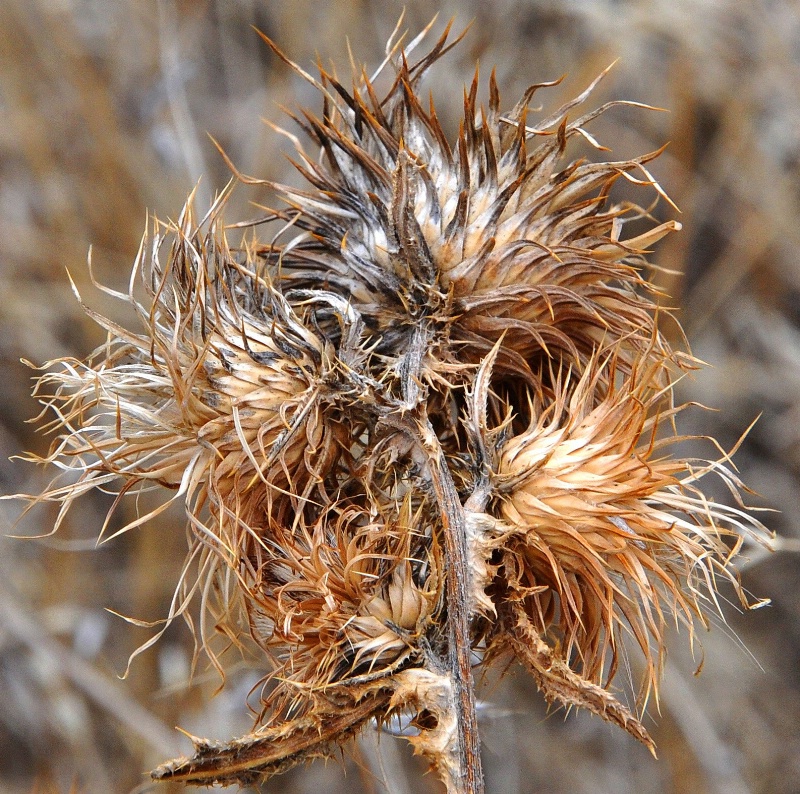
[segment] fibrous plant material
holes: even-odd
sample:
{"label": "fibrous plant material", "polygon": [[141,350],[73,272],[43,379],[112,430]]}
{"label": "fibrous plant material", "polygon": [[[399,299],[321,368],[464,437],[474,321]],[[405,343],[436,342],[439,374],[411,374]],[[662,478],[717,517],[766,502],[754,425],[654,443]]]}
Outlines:
{"label": "fibrous plant material", "polygon": [[533,118],[534,85],[506,112],[492,74],[487,108],[478,105],[478,77],[465,93],[462,126],[452,143],[419,93],[423,75],[453,46],[448,29],[426,54],[413,60],[423,38],[390,43],[382,72],[394,70],[386,90],[355,68],[351,90],[323,69],[316,79],[274,51],[321,92],[322,116],[304,112],[295,119],[319,151],[308,154],[293,135],[305,189],[272,184],[286,205],[258,221],[283,223],[277,235],[230,245],[222,216],[228,190],[199,221],[190,201],[176,224],[154,227],[137,257],[127,301],[143,321],[136,332],[92,313],[110,336],[88,361],[49,361],[36,389],[60,433],[47,460],[73,474],[34,500],[62,502],[61,516],[81,493],[118,484],[120,497],[157,486],[173,490],[165,505],[123,528],[133,528],[177,500],[186,507],[190,548],[170,620],[201,601],[196,640],[222,672],[215,638],[255,648],[266,671],[254,734],[224,744],[197,739],[195,756],[165,764],[153,776],[192,783],[255,782],[306,759],[327,755],[366,724],[410,712],[418,732],[411,739],[452,792],[482,792],[473,671],[513,654],[528,669],[549,702],[587,708],[653,748],[645,727],[611,687],[630,637],[646,663],[639,706],[657,691],[667,622],[694,623],[719,610],[716,592],[722,579],[749,605],[730,562],[744,539],[767,533],[744,509],[711,502],[698,487],[702,477],[715,472],[737,497],[742,486],[728,461],[691,461],[670,450],[675,443],[673,384],[695,360],[670,346],[659,328],[655,291],[647,279],[647,248],[679,225],[671,221],[629,238],[625,223],[650,217],[641,207],[611,202],[610,190],[621,177],[664,196],[645,166],[658,152],[629,160],[595,163],[571,157],[573,140],[603,150],[585,127],[618,102],[581,112],[594,85],[544,118]]}

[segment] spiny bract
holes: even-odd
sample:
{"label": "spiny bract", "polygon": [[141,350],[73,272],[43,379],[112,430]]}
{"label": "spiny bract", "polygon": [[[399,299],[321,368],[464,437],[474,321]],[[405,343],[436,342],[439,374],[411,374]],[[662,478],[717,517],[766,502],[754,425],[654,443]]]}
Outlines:
{"label": "spiny bract", "polygon": [[423,107],[418,85],[430,67],[454,45],[446,32],[419,61],[408,60],[422,39],[390,45],[386,64],[395,70],[384,97],[362,71],[349,91],[324,70],[317,80],[279,54],[323,95],[322,116],[305,112],[296,119],[320,153],[307,154],[294,136],[306,189],[272,185],[287,205],[263,218],[285,222],[282,238],[230,248],[221,222],[227,190],[199,223],[190,205],[166,234],[158,224],[136,260],[147,297],[126,295],[143,322],[135,332],[95,315],[110,339],[87,361],[51,361],[36,390],[61,432],[47,460],[79,475],[36,498],[69,504],[91,488],[119,483],[121,496],[159,483],[184,504],[191,529],[190,555],[171,617],[184,612],[195,593],[203,600],[199,639],[215,663],[214,632],[245,645],[247,635],[269,660],[256,734],[223,746],[198,741],[196,757],[163,766],[155,776],[196,782],[254,780],[331,749],[366,722],[405,709],[421,715],[415,743],[454,791],[459,788],[459,708],[467,708],[456,663],[474,652],[487,664],[510,650],[526,665],[549,700],[588,708],[652,745],[644,728],[610,690],[629,633],[646,658],[643,698],[657,686],[666,623],[674,616],[689,625],[716,601],[717,578],[729,580],[745,602],[729,560],[744,536],[764,534],[761,525],[742,511],[705,500],[696,482],[715,471],[738,493],[740,484],[728,466],[674,458],[672,384],[694,360],[670,347],[658,326],[652,287],[643,273],[646,248],[679,225],[670,221],[627,240],[625,221],[650,217],[640,207],[610,202],[609,193],[621,176],[663,194],[645,167],[656,153],[624,161],[593,163],[567,155],[573,138],[602,149],[585,127],[617,102],[579,113],[594,85],[544,118],[531,120],[535,85],[505,113],[492,74],[487,108],[477,105],[478,78],[465,93],[460,131],[451,145],[432,107]]}

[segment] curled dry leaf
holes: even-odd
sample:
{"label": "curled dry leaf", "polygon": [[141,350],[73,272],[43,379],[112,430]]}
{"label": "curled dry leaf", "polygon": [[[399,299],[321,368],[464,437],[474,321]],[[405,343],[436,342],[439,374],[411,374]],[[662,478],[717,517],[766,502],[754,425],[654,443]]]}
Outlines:
{"label": "curled dry leaf", "polygon": [[272,185],[285,204],[262,218],[285,226],[270,244],[252,238],[232,248],[222,222],[227,190],[200,221],[189,203],[176,224],[155,227],[142,246],[126,300],[142,321],[137,331],[92,314],[108,332],[108,342],[84,362],[66,358],[48,363],[36,389],[58,435],[47,460],[68,473],[32,502],[61,502],[60,519],[76,498],[93,488],[118,486],[120,497],[157,486],[173,491],[162,507],[119,530],[132,529],[176,501],[184,505],[189,526],[189,554],[167,625],[199,598],[198,643],[222,672],[214,638],[254,649],[265,678],[254,734],[226,743],[195,740],[196,755],[161,766],[154,777],[197,783],[254,782],[310,758],[328,754],[364,725],[402,712],[416,714],[414,743],[453,792],[483,790],[471,668],[510,652],[526,666],[549,702],[589,709],[653,748],[644,726],[611,689],[628,634],[645,658],[640,707],[657,688],[667,622],[676,618],[689,626],[716,610],[718,581],[729,582],[747,604],[730,562],[743,539],[767,534],[744,510],[713,503],[699,489],[703,476],[717,473],[737,496],[742,487],[729,462],[686,461],[675,448],[673,383],[694,361],[662,336],[643,249],[679,226],[671,221],[626,239],[626,222],[650,217],[642,208],[611,201],[612,185],[622,177],[664,196],[645,166],[657,153],[615,162],[589,162],[570,154],[575,141],[602,149],[585,127],[618,102],[582,111],[594,85],[544,118],[533,119],[534,85],[511,110],[503,110],[493,74],[487,108],[477,105],[478,79],[466,91],[460,133],[451,141],[419,87],[428,69],[453,46],[448,27],[428,52],[413,60],[422,38],[390,44],[383,75],[355,74],[351,90],[323,70],[315,79],[271,47],[322,94],[323,113],[297,116],[314,149],[297,148],[296,165],[307,187]]}

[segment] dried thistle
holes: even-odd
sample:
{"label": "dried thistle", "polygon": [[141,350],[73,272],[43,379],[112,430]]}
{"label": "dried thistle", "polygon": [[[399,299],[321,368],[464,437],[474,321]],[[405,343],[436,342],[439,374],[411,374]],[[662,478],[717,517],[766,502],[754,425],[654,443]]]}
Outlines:
{"label": "dried thistle", "polygon": [[46,460],[79,475],[33,499],[69,505],[89,489],[118,483],[120,497],[157,485],[171,489],[188,514],[190,549],[170,620],[201,598],[197,642],[221,670],[213,636],[257,647],[267,669],[255,733],[225,744],[196,740],[196,755],[160,766],[154,777],[196,783],[257,781],[309,758],[327,754],[367,723],[403,711],[416,715],[415,748],[426,756],[451,791],[478,792],[483,789],[472,677],[474,653],[487,665],[510,651],[529,669],[548,701],[587,708],[653,747],[644,726],[611,689],[628,633],[645,658],[641,705],[657,689],[667,623],[675,618],[689,627],[717,606],[718,580],[728,581],[748,606],[730,561],[745,537],[767,534],[745,511],[706,500],[696,483],[709,472],[721,476],[737,496],[742,487],[728,461],[688,461],[668,449],[675,443],[673,384],[695,360],[671,348],[659,329],[653,288],[644,275],[646,248],[679,225],[670,221],[626,240],[625,222],[650,216],[641,207],[611,202],[610,190],[621,177],[664,194],[645,166],[658,152],[630,160],[596,163],[570,159],[568,148],[577,137],[602,150],[585,126],[618,102],[579,114],[595,84],[547,117],[530,122],[534,85],[512,109],[503,113],[494,74],[490,77],[488,110],[477,106],[478,75],[465,95],[463,120],[454,146],[419,96],[419,83],[431,65],[453,47],[448,28],[428,53],[410,61],[424,34],[407,45],[389,43],[387,62],[395,74],[384,97],[362,70],[349,90],[323,69],[315,79],[271,47],[323,95],[323,113],[296,118],[322,156],[307,153],[294,137],[307,190],[273,184],[288,208],[268,211],[263,220],[285,222],[275,241],[229,246],[222,220],[227,190],[200,222],[189,203],[175,226],[154,228],[137,257],[129,295],[120,295],[142,318],[138,333],[88,311],[109,333],[108,342],[84,363],[70,359],[49,362],[36,390],[60,434]]}

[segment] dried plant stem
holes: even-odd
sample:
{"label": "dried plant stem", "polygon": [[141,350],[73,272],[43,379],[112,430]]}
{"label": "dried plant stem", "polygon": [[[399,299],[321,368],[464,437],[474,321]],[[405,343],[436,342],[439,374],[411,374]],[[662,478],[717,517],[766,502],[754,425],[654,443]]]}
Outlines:
{"label": "dried plant stem", "polygon": [[445,592],[449,634],[448,666],[453,685],[458,743],[458,767],[453,776],[453,791],[459,794],[482,794],[484,787],[480,755],[480,746],[471,663],[470,620],[470,574],[464,509],[459,498],[440,443],[426,415],[419,426],[417,441],[428,457],[431,482],[439,504],[447,575]]}
{"label": "dried plant stem", "polygon": [[269,775],[277,774],[295,765],[298,761],[330,756],[342,738],[354,734],[378,711],[389,707],[389,694],[379,691],[372,696],[366,696],[363,700],[340,705],[338,712],[304,718],[225,743],[211,742],[192,736],[195,752],[191,758],[180,758],[162,765],[151,773],[154,780],[181,782],[196,785],[257,783]]}

